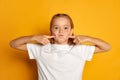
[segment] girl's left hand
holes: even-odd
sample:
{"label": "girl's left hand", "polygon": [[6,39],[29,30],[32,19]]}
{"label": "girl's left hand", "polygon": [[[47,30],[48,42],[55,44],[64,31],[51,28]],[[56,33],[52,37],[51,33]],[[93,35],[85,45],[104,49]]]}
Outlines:
{"label": "girl's left hand", "polygon": [[81,44],[85,42],[88,42],[89,41],[89,37],[87,36],[79,35],[75,35],[77,36],[69,36],[69,38],[75,39],[72,41],[76,44]]}

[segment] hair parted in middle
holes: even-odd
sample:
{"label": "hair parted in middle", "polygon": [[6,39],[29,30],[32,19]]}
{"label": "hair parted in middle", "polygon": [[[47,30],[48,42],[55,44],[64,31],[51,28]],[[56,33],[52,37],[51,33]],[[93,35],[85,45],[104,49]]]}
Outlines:
{"label": "hair parted in middle", "polygon": [[[54,19],[62,17],[64,17],[70,20],[71,29],[74,29],[74,25],[72,20],[70,16],[64,13],[57,13],[59,14],[55,14],[52,18],[50,22],[50,33],[52,33],[52,27],[54,20]],[[69,38],[68,43],[70,45],[74,44],[73,41],[73,39]],[[51,39],[50,41],[53,45],[54,43],[54,39]],[[73,32],[72,37],[74,34]]]}

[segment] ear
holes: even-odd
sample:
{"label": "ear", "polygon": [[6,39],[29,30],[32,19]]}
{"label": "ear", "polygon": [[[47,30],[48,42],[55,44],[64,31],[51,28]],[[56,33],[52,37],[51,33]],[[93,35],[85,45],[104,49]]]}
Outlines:
{"label": "ear", "polygon": [[73,29],[71,29],[70,34],[71,36],[73,33]]}
{"label": "ear", "polygon": [[53,31],[49,30],[50,35],[52,36],[52,32]]}

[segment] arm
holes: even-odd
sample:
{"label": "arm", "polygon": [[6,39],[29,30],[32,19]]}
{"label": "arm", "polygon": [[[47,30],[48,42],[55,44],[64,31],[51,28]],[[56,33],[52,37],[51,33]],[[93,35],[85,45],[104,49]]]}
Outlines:
{"label": "arm", "polygon": [[23,36],[21,37],[20,37],[11,41],[10,44],[11,47],[17,49],[28,51],[27,50],[26,44],[33,41],[32,37],[33,39],[33,36]]}
{"label": "arm", "polygon": [[104,52],[108,51],[112,48],[111,45],[104,41],[100,39],[91,37],[88,37],[88,42],[90,42],[94,44],[95,46],[95,53]]}
{"label": "arm", "polygon": [[104,41],[100,39],[91,37],[89,36],[77,35],[79,36],[70,36],[70,38],[74,38],[74,41],[72,41],[76,44],[80,44],[85,42],[89,42],[95,45],[95,53],[104,52],[109,51],[111,49],[111,45]]}
{"label": "arm", "polygon": [[10,46],[16,49],[28,51],[27,50],[26,44],[32,42],[36,42],[41,44],[44,45],[50,42],[48,39],[49,38],[53,38],[54,36],[38,35],[35,35],[31,36],[23,36],[13,40],[10,42]]}

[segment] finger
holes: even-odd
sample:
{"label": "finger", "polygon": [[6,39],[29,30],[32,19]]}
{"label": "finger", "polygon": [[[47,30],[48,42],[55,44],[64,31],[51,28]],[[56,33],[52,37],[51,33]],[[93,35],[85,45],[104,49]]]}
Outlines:
{"label": "finger", "polygon": [[70,36],[68,37],[74,39],[76,36]]}
{"label": "finger", "polygon": [[77,44],[77,42],[78,41],[74,40],[73,43]]}
{"label": "finger", "polygon": [[45,45],[49,43],[49,41],[43,41],[42,44]]}
{"label": "finger", "polygon": [[76,39],[74,39],[73,41],[75,44],[76,40]]}
{"label": "finger", "polygon": [[80,44],[80,41],[78,40],[77,39],[76,44]]}
{"label": "finger", "polygon": [[56,36],[45,36],[46,38],[51,39],[49,38],[54,38]]}
{"label": "finger", "polygon": [[45,45],[49,43],[47,42],[42,43]]}
{"label": "finger", "polygon": [[47,39],[43,41],[45,42],[43,43],[47,43],[51,42]]}
{"label": "finger", "polygon": [[76,40],[75,38],[73,42],[76,44],[79,44],[80,42],[80,41],[77,37]]}
{"label": "finger", "polygon": [[77,46],[79,43],[78,41],[74,41],[74,42]]}

